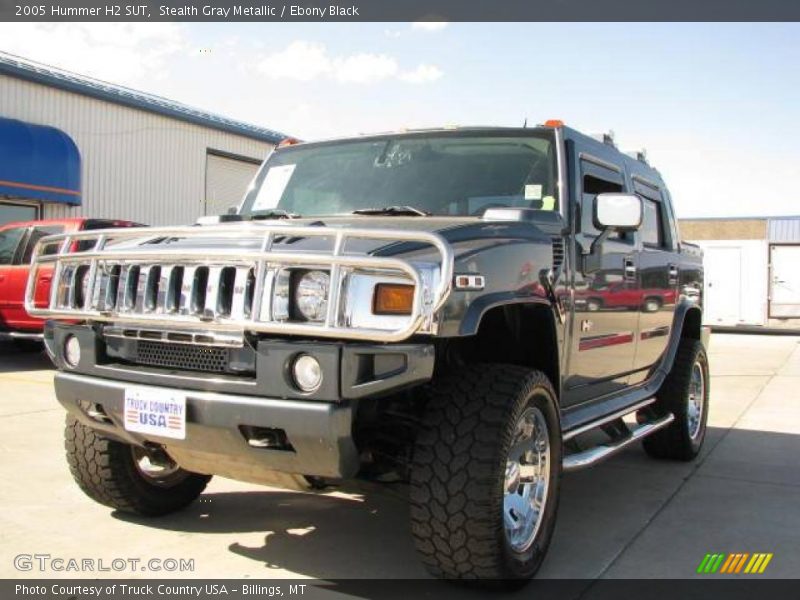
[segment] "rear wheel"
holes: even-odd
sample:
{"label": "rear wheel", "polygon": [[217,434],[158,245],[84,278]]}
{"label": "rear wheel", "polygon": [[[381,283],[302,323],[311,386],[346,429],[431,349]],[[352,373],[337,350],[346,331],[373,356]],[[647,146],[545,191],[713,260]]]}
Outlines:
{"label": "rear wheel", "polygon": [[602,308],[603,304],[602,300],[594,298],[591,298],[586,301],[586,310],[590,312],[594,312],[598,311]]}
{"label": "rear wheel", "polygon": [[422,429],[415,446],[411,477],[411,525],[416,547],[425,565],[434,575],[454,579],[525,580],[533,576],[542,563],[553,533],[558,503],[562,452],[555,391],[544,373],[521,367],[500,365],[478,365],[433,383]]}
{"label": "rear wheel", "polygon": [[183,470],[162,451],[157,449],[148,449],[119,442],[106,437],[86,426],[72,416],[68,416],[66,424],[65,445],[69,467],[73,477],[83,491],[96,502],[120,511],[147,516],[160,516],[180,510],[192,502],[202,493],[211,477]]}
{"label": "rear wheel", "polygon": [[699,453],[705,438],[709,404],[709,376],[707,355],[701,341],[685,338],[681,340],[673,367],[657,395],[657,400],[653,408],[660,416],[671,412],[675,417],[674,421],[667,427],[645,438],[643,444],[646,451],[653,457],[683,460],[691,460]]}

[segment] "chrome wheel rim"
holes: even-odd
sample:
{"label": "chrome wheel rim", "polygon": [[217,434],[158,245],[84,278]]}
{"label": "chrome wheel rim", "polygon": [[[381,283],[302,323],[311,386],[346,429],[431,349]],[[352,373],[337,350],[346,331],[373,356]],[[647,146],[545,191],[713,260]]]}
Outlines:
{"label": "chrome wheel rim", "polygon": [[507,458],[504,482],[503,519],[506,538],[513,552],[525,552],[533,544],[542,523],[547,500],[551,467],[549,434],[544,414],[537,408],[529,406],[517,421],[511,446]]}
{"label": "chrome wheel rim", "polygon": [[702,364],[698,361],[693,366],[690,380],[687,407],[687,418],[688,432],[691,439],[696,439],[700,433],[704,408],[705,394],[705,379]]}
{"label": "chrome wheel rim", "polygon": [[137,471],[140,475],[151,483],[158,485],[165,486],[172,485],[182,480],[185,476],[185,472],[181,470],[178,464],[174,461],[163,451],[157,453],[148,451],[147,449],[136,446],[132,446],[132,452],[134,464]]}

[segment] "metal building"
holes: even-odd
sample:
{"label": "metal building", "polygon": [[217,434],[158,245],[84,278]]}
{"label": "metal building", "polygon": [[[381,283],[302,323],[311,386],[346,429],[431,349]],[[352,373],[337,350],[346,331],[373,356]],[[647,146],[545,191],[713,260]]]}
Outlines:
{"label": "metal building", "polygon": [[705,281],[704,300],[704,317],[707,324],[721,327],[752,326],[800,328],[800,216],[787,217],[686,219],[680,221],[682,237],[701,246],[704,250]]}
{"label": "metal building", "polygon": [[169,100],[38,64],[0,52],[0,224],[10,221],[80,216],[124,219],[155,225],[193,223],[200,215],[219,214],[238,202],[263,159],[274,145],[286,136],[278,132],[209,113]]}

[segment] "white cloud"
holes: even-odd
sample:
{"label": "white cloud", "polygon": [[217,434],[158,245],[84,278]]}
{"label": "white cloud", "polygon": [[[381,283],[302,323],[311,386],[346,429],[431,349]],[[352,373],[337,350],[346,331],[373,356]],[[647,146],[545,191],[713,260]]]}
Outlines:
{"label": "white cloud", "polygon": [[128,85],[139,85],[169,76],[169,61],[177,55],[187,52],[187,43],[182,26],[170,23],[2,23],[0,27],[0,49],[29,59],[94,77]]}
{"label": "white cloud", "polygon": [[440,31],[447,27],[448,23],[447,21],[417,21],[412,24],[412,29],[418,30],[432,32]]}
{"label": "white cloud", "polygon": [[394,57],[384,54],[364,53],[336,56],[330,56],[324,44],[298,40],[291,43],[284,49],[264,57],[257,66],[257,70],[271,79],[288,79],[303,82],[308,82],[322,77],[342,83],[354,83],[363,84],[376,83],[391,79],[416,84],[434,82],[442,76],[442,71],[434,65],[422,64],[411,70],[402,71],[398,62]]}
{"label": "white cloud", "polygon": [[341,82],[368,83],[381,81],[396,75],[398,71],[398,65],[396,60],[386,55],[381,55],[362,53],[333,60],[335,78]]}
{"label": "white cloud", "polygon": [[419,84],[433,82],[441,78],[443,73],[439,68],[434,65],[424,64],[420,64],[413,70],[404,72],[399,75],[399,79],[408,83]]}
{"label": "white cloud", "polygon": [[274,79],[290,79],[298,81],[310,81],[324,74],[329,73],[332,67],[331,61],[328,57],[324,45],[305,41],[294,41],[283,50],[270,55],[263,59],[258,66],[258,70]]}

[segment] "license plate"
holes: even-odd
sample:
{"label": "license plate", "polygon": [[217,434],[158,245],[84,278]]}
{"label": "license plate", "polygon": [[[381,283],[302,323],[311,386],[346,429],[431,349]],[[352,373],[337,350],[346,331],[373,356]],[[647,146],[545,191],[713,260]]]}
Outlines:
{"label": "license plate", "polygon": [[149,388],[125,388],[124,424],[125,429],[129,431],[185,440],[186,434],[186,396],[182,393],[170,390],[161,390]]}

